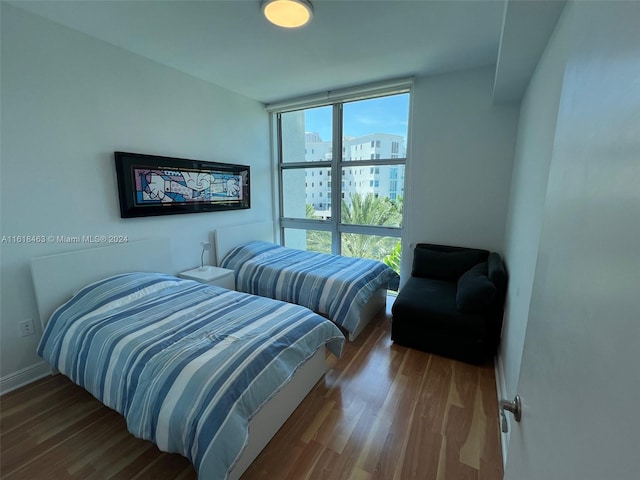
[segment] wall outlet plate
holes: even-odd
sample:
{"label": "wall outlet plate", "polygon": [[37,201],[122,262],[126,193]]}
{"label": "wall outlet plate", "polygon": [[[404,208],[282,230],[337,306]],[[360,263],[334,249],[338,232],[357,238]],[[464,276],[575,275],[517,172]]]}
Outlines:
{"label": "wall outlet plate", "polygon": [[33,321],[32,319],[28,319],[21,322],[20,323],[20,332],[21,336],[25,337],[27,336],[34,335],[35,334],[35,330],[34,326]]}

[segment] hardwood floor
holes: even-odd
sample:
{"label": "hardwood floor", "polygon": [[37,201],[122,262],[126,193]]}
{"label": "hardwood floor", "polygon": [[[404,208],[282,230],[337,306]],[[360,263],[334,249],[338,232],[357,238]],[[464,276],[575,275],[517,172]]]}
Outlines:
{"label": "hardwood floor", "polygon": [[[497,400],[493,367],[488,365],[477,367],[394,345],[390,339],[390,318],[388,312],[378,316],[355,341],[345,344],[344,354],[324,380],[319,382],[243,476],[244,480],[260,479],[403,480],[499,480],[503,477],[499,434]],[[29,479],[196,479],[195,471],[184,457],[161,452],[150,442],[137,439],[128,433],[123,419],[60,374],[42,380],[0,397],[0,474],[6,480]]]}

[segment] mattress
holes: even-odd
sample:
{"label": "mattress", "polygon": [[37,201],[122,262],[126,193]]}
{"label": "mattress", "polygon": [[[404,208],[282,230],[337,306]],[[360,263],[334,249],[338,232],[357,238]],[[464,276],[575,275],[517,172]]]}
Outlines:
{"label": "mattress", "polygon": [[234,248],[221,260],[220,267],[232,269],[236,272],[236,288],[241,291],[302,305],[329,318],[350,333],[358,331],[363,320],[359,312],[379,288],[387,288],[390,280],[397,276],[396,272],[383,263],[375,260],[349,257],[293,249],[262,241],[253,241]]}
{"label": "mattress", "polygon": [[324,345],[337,356],[341,354],[344,337],[335,325],[306,308],[161,274],[131,273],[108,278],[83,288],[69,301],[56,310],[47,324],[37,353],[62,373],[87,390],[106,405],[123,415],[131,434],[152,441],[163,451],[180,453],[192,462],[200,478],[225,479],[247,444],[249,421],[265,403],[289,381],[300,366]]}

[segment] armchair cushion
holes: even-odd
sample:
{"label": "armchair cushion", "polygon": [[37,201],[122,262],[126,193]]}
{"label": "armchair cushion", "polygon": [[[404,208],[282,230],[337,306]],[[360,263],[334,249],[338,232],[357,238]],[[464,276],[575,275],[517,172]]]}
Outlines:
{"label": "armchair cushion", "polygon": [[477,264],[465,272],[459,279],[457,283],[456,300],[457,309],[462,312],[468,313],[475,312],[480,312],[487,308],[492,302],[496,292],[496,287],[487,275],[488,271],[488,262],[483,262]]}
{"label": "armchair cushion", "polygon": [[416,277],[437,279],[449,281],[457,281],[461,275],[474,265],[487,259],[487,251],[470,249],[446,251],[440,251],[430,248],[425,248],[426,246],[419,245],[414,249],[414,254],[412,270],[412,276]]}
{"label": "armchair cushion", "polygon": [[499,254],[495,252],[491,252],[488,257],[487,264],[488,262],[488,271],[487,275],[494,284],[498,292],[503,292],[506,290],[507,282],[507,275],[505,269],[504,264]]}
{"label": "armchair cushion", "polygon": [[392,308],[394,317],[403,319],[405,326],[412,324],[412,339],[421,338],[429,335],[429,332],[433,331],[443,334],[450,334],[453,330],[458,336],[473,338],[477,338],[486,334],[486,330],[482,315],[474,313],[463,313],[456,308],[456,283],[439,280],[416,277],[412,277],[406,283],[402,290],[402,297],[398,296]]}

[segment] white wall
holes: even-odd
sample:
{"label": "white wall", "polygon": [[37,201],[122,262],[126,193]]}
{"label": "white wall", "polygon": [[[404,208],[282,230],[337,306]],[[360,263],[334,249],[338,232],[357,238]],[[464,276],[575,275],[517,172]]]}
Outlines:
{"label": "white wall", "polygon": [[[561,17],[532,77],[522,102],[512,177],[504,246],[505,260],[509,267],[509,288],[507,294],[502,338],[498,357],[504,390],[503,397],[511,400],[517,393],[518,377],[536,267],[549,171],[554,141],[559,102],[569,44],[564,17]],[[503,436],[503,448],[505,452],[509,441],[508,434]]]}
{"label": "white wall", "polygon": [[[523,402],[522,422],[513,425],[504,479],[512,480],[564,479],[599,480],[606,478],[624,480],[640,479],[640,464],[638,460],[640,419],[636,413],[640,398],[638,366],[640,287],[640,118],[640,2],[572,1],[566,5],[555,36],[548,45],[549,51],[563,55],[561,94],[557,106],[556,124],[543,209],[539,245],[518,385]],[[560,74],[560,69],[552,69],[546,74],[551,78]],[[547,95],[538,92],[540,101],[548,101]]]}
{"label": "white wall", "polygon": [[[194,267],[200,263],[200,241],[210,238],[216,227],[272,218],[272,190],[270,169],[268,117],[261,104],[38,17],[2,2],[1,153],[1,235],[128,235],[130,241],[159,236],[170,236],[175,271]],[[120,219],[113,159],[116,150],[154,154],[251,165],[251,210],[130,219]],[[8,388],[28,378],[41,363],[35,352],[40,331],[29,267],[30,257],[84,248],[91,245],[2,243],[1,248],[1,386]],[[17,323],[28,318],[36,320],[36,336],[20,337]]]}
{"label": "white wall", "polygon": [[412,102],[411,130],[408,148],[410,160],[406,175],[405,219],[402,266],[403,282],[410,274],[414,243],[424,242],[482,248],[502,252],[513,156],[518,119],[519,104],[494,105],[492,100],[494,68],[490,67],[431,77],[420,77],[415,80]]}

